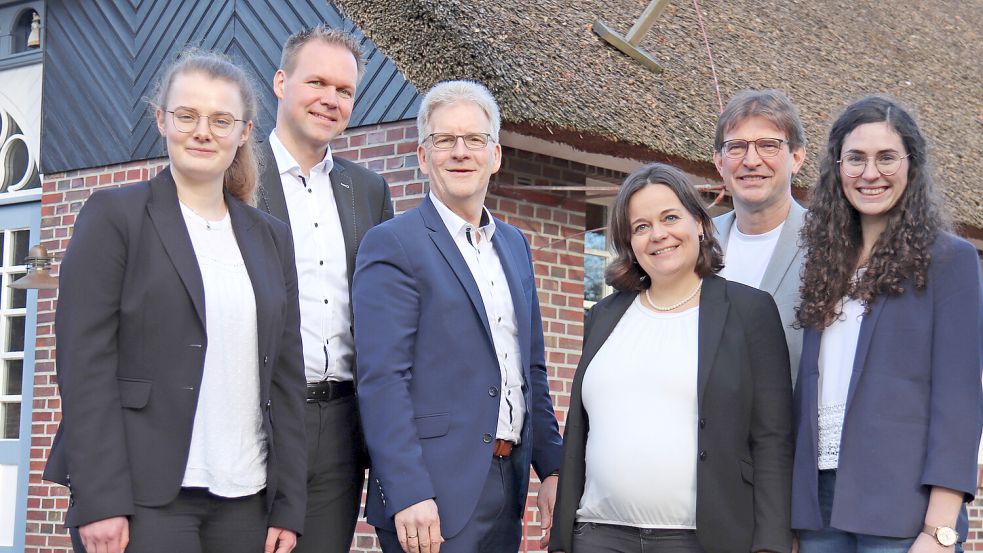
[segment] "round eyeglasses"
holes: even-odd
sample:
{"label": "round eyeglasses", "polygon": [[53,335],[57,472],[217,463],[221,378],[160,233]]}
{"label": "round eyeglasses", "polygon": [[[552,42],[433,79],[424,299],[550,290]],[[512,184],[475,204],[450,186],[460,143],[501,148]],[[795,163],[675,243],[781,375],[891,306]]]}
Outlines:
{"label": "round eyeglasses", "polygon": [[174,110],[165,110],[172,115],[175,128],[180,132],[185,133],[190,133],[194,131],[198,124],[200,118],[205,118],[208,122],[209,129],[216,137],[227,137],[232,133],[236,122],[245,122],[241,119],[237,119],[231,113],[221,112],[217,112],[210,115],[201,115],[195,110],[188,108],[179,107]]}
{"label": "round eyeglasses", "polygon": [[475,151],[484,149],[491,140],[491,135],[487,133],[470,133],[462,135],[458,135],[447,133],[432,133],[423,140],[429,139],[435,149],[442,150],[450,150],[455,147],[459,138],[463,140],[467,149]]}
{"label": "round eyeglasses", "polygon": [[754,144],[755,150],[758,156],[764,158],[768,158],[776,156],[781,150],[782,144],[788,142],[787,140],[775,138],[758,138],[760,139],[750,141],[742,139],[736,139],[725,141],[721,149],[722,153],[727,157],[733,159],[739,159],[744,158],[748,151],[750,144]]}
{"label": "round eyeglasses", "polygon": [[869,161],[873,159],[876,170],[883,176],[891,176],[895,174],[900,170],[903,159],[908,158],[911,154],[901,155],[897,152],[891,151],[879,153],[869,157],[865,154],[858,152],[849,152],[837,161],[844,175],[851,178],[860,177],[865,171]]}

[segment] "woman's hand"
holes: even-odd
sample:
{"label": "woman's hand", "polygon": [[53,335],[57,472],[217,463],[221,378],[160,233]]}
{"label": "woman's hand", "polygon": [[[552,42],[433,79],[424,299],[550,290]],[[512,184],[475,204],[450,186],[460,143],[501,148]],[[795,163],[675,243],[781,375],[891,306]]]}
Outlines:
{"label": "woman's hand", "polygon": [[82,543],[88,553],[122,553],[128,544],[129,540],[128,518],[124,516],[117,516],[90,523],[79,527],[79,532]]}
{"label": "woman's hand", "polygon": [[944,547],[933,537],[921,531],[915,541],[909,549],[909,553],[951,553],[954,551],[954,547]]}
{"label": "woman's hand", "polygon": [[294,531],[273,527],[269,527],[267,538],[264,548],[264,553],[289,553],[297,546],[297,536]]}

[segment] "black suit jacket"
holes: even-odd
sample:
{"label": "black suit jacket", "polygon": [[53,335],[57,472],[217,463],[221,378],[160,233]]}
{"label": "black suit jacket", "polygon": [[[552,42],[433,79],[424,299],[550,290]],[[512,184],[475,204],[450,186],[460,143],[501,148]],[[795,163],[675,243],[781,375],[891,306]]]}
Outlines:
{"label": "black suit jacket", "polygon": [[[350,292],[355,265],[355,256],[362,237],[372,227],[393,217],[394,213],[389,186],[380,175],[338,156],[333,156],[334,165],[329,175],[341,225],[347,254],[347,272]],[[281,179],[274,155],[268,141],[264,140],[259,144],[261,172],[258,203],[258,207],[289,225],[290,221],[283,191]]]}
{"label": "black suit jacket", "polygon": [[[57,364],[63,416],[43,478],[70,486],[72,495],[65,525],[76,526],[114,516],[133,514],[134,505],[161,506],[171,502],[179,492],[187,460],[208,338],[205,332],[205,300],[201,275],[170,173],[167,168],[150,181],[92,194],[79,214],[73,236],[61,265],[60,297],[56,316]],[[285,224],[226,195],[231,224],[252,283],[256,302],[261,409],[268,442],[267,487],[269,525],[302,531],[306,504],[306,462],[303,430],[304,380],[296,276],[291,234]]]}
{"label": "black suit jacket", "polygon": [[[777,306],[769,294],[716,276],[706,277],[701,293],[698,329],[698,407],[699,411],[696,521],[698,542],[709,553],[744,553],[761,550],[786,553],[791,550],[790,503],[792,454],[791,387],[787,347]],[[585,453],[590,424],[582,402],[582,384],[586,369],[638,294],[618,292],[599,302],[586,316],[583,354],[575,375],[564,435],[565,448],[549,550],[575,553],[572,548],[572,531],[585,484]]]}

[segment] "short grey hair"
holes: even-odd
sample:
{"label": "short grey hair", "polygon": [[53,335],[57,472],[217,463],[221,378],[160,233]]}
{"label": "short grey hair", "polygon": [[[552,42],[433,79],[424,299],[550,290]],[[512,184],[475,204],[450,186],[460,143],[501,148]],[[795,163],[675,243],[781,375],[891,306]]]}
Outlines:
{"label": "short grey hair", "polygon": [[492,141],[499,142],[499,134],[501,126],[501,120],[499,108],[495,99],[489,90],[481,84],[473,81],[461,80],[447,81],[439,83],[429,90],[422,101],[417,118],[418,142],[422,144],[431,131],[430,118],[437,108],[462,102],[469,102],[480,108],[490,121],[491,127],[490,133]]}
{"label": "short grey hair", "polygon": [[746,120],[752,117],[762,117],[786,134],[789,150],[794,151],[806,145],[806,137],[798,110],[783,91],[775,89],[765,89],[761,90],[747,89],[739,92],[732,97],[719,117],[715,131],[714,150],[718,152],[722,149],[724,135]]}

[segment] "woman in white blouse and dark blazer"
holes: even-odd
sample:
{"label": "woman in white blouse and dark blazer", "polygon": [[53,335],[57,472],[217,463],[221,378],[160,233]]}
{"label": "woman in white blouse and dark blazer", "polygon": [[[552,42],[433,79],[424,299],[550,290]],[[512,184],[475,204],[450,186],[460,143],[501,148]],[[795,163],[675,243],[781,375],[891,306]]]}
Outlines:
{"label": "woman in white blouse and dark blazer", "polygon": [[256,112],[255,94],[243,71],[219,55],[189,50],[164,74],[153,106],[158,128],[166,141],[170,165],[148,181],[93,194],[82,209],[61,268],[60,296],[56,319],[58,376],[64,415],[43,477],[68,486],[72,495],[66,518],[76,550],[92,553],[194,552],[262,552],[265,544],[278,544],[277,553],[289,553],[302,529],[306,501],[303,423],[304,381],[293,248],[287,225],[249,206],[255,189],[257,171],[250,132]]}
{"label": "woman in white blouse and dark blazer", "polygon": [[583,355],[575,376],[565,430],[565,449],[549,549],[571,553],[701,552],[716,553],[767,551],[788,553],[792,542],[789,519],[792,450],[791,431],[791,388],[787,348],[778,311],[769,294],[716,276],[723,264],[711,219],[682,172],[666,165],[652,164],[635,171],[623,184],[613,207],[609,235],[617,256],[607,271],[607,281],[619,291],[596,304],[586,316]]}

